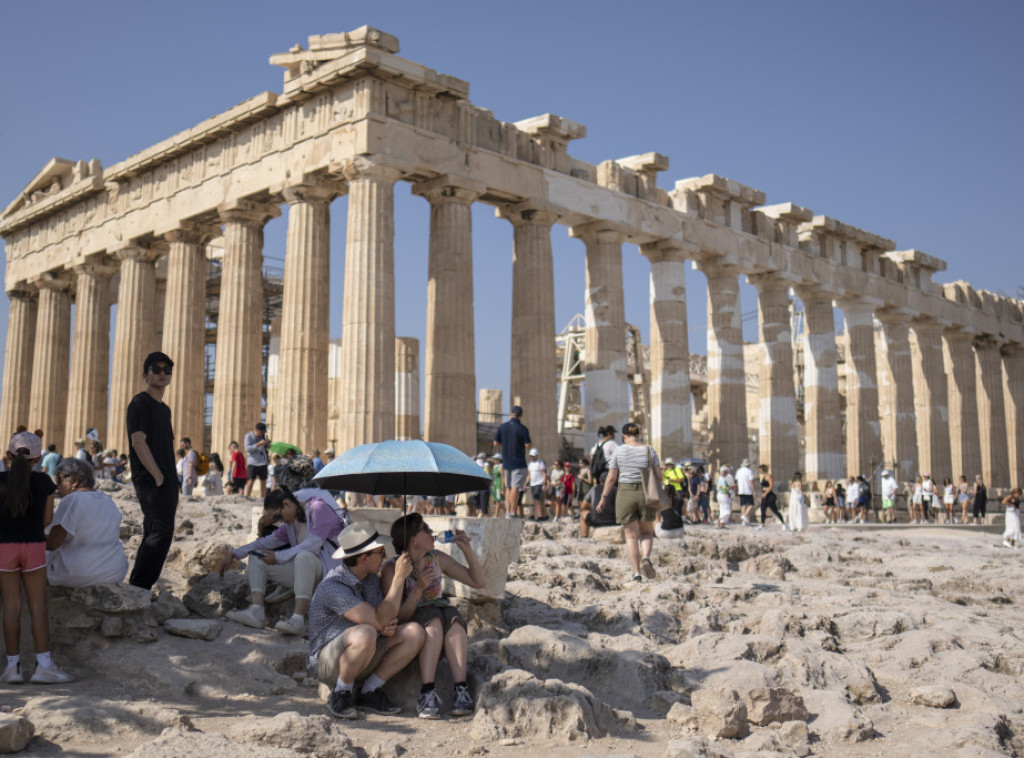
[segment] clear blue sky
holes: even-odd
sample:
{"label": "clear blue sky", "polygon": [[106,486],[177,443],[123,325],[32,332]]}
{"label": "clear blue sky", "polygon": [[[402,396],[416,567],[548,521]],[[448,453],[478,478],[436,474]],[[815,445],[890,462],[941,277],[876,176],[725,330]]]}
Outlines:
{"label": "clear blue sky", "polygon": [[[670,190],[677,179],[715,172],[765,191],[770,203],[791,201],[943,259],[950,265],[939,281],[970,280],[976,287],[1013,294],[1024,281],[1019,223],[1024,165],[1021,135],[1024,4],[1017,2],[629,2],[375,2],[179,0],[171,4],[128,1],[83,2],[37,0],[4,4],[0,35],[0,207],[7,205],[49,158],[99,159],[106,167],[264,90],[280,91],[283,71],[266,60],[312,34],[346,31],[367,23],[399,37],[402,56],[469,81],[472,102],[511,122],[550,111],[587,125],[588,137],[570,145],[570,153],[590,163],[655,150],[672,158],[660,186]],[[480,204],[474,214],[477,386],[502,388],[508,391],[511,227]],[[397,334],[424,338],[428,205],[400,182],[396,192]],[[554,227],[556,314],[559,328],[583,308],[583,244]],[[627,319],[649,334],[647,265],[632,246],[623,251]],[[331,336],[340,336],[345,200],[333,205]],[[703,277],[694,273],[689,282],[691,348],[703,353],[706,304]],[[285,218],[267,225],[266,254],[283,257]],[[0,339],[6,340],[7,299],[0,293]],[[755,310],[753,290],[744,286],[744,312]],[[753,340],[757,321],[750,318],[744,331]]]}

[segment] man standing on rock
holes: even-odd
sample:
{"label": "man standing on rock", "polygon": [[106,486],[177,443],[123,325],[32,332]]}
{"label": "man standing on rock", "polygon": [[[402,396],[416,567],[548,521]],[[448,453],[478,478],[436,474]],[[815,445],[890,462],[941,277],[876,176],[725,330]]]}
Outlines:
{"label": "man standing on rock", "polygon": [[192,447],[191,439],[184,436],[181,440],[181,446],[185,453],[182,470],[183,474],[182,487],[182,494],[188,496],[192,495],[194,488],[198,483],[198,475],[197,471],[198,461],[198,455]]}
{"label": "man standing on rock", "polygon": [[501,448],[501,462],[506,498],[506,517],[519,517],[519,498],[526,485],[527,475],[526,446],[531,444],[529,430],[520,421],[523,411],[520,406],[516,405],[511,408],[509,420],[499,426],[494,437],[494,446]]}
{"label": "man standing on rock", "polygon": [[[414,569],[409,555],[404,553],[395,561],[395,575],[386,596],[382,591],[379,575],[385,556],[385,547],[393,542],[390,537],[379,535],[370,523],[352,523],[338,535],[339,548],[332,555],[343,564],[329,572],[314,592],[309,611],[309,627],[310,651],[307,657],[307,668],[320,682],[334,688],[328,699],[328,710],[337,718],[352,719],[359,717],[357,708],[387,715],[399,714],[401,707],[391,702],[382,690],[385,681],[399,672],[417,656],[425,640],[424,628],[416,622],[399,623],[397,618],[406,581]],[[367,677],[357,697],[354,692],[355,681],[363,676]]]}
{"label": "man standing on rock", "polygon": [[257,422],[253,430],[245,435],[243,443],[245,447],[248,479],[245,488],[245,496],[250,498],[256,479],[260,480],[260,499],[265,498],[267,485],[269,462],[269,455],[268,448],[271,442],[266,436],[266,425],[261,422]]}
{"label": "man standing on rock", "polygon": [[747,526],[751,526],[751,515],[754,509],[754,492],[753,487],[754,479],[749,459],[743,459],[740,466],[735,473],[735,478],[737,490],[741,507],[741,520],[743,525]]}
{"label": "man standing on rock", "polygon": [[147,389],[136,395],[127,408],[126,420],[132,481],[143,513],[143,536],[129,580],[131,585],[150,590],[160,576],[173,536],[174,522],[179,496],[170,408],[161,400],[171,380],[173,361],[163,352],[153,352],[146,357],[143,364],[143,375]]}

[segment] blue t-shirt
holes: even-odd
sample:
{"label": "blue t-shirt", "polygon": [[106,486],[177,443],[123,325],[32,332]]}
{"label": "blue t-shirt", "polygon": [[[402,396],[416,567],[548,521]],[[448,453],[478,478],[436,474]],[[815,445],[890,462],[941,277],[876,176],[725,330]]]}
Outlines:
{"label": "blue t-shirt", "polygon": [[501,445],[502,468],[508,470],[522,469],[527,467],[526,454],[526,448],[531,442],[528,429],[516,418],[511,418],[510,420],[500,425],[496,432],[494,440]]}

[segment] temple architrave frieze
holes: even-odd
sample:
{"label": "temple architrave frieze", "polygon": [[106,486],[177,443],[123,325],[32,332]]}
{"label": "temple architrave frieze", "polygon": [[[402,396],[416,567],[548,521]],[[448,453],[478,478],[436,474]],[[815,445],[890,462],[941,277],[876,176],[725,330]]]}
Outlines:
{"label": "temple architrave frieze", "polygon": [[[114,165],[52,158],[0,215],[7,252],[5,287],[11,303],[0,413],[0,432],[25,423],[63,450],[88,427],[95,427],[110,447],[126,450],[123,414],[130,397],[142,388],[141,357],[158,348],[174,357],[177,376],[167,396],[178,435],[201,439],[221,454],[262,416],[274,420],[274,436],[306,448],[347,447],[389,438],[417,436],[420,422],[418,367],[423,367],[422,434],[474,454],[477,434],[473,273],[472,206],[483,202],[512,227],[512,309],[506,325],[512,356],[509,405],[520,404],[540,454],[551,462],[561,450],[556,422],[555,309],[551,233],[563,226],[586,250],[585,446],[602,424],[620,425],[631,409],[622,277],[624,245],[638,246],[651,277],[649,434],[662,455],[681,459],[694,453],[685,270],[694,266],[708,279],[706,420],[711,464],[736,463],[751,455],[747,405],[756,417],[757,455],[784,482],[798,469],[814,482],[894,467],[901,481],[921,471],[938,477],[981,474],[994,489],[1024,484],[1024,303],[961,283],[934,282],[946,262],[789,202],[766,205],[765,193],[718,175],[682,179],[668,193],[657,186],[670,161],[654,151],[591,165],[570,155],[569,142],[586,137],[586,127],[550,113],[508,124],[469,100],[469,83],[398,56],[398,39],[366,26],[351,32],[320,35],[269,60],[285,70],[282,91],[262,93]],[[426,338],[423,349],[395,335],[394,196],[399,182],[408,185],[430,208]],[[267,388],[263,226],[288,206],[288,225],[279,316],[275,323],[276,391]],[[739,290],[743,277],[757,289],[758,352],[744,352]],[[345,250],[330,249],[331,202],[347,194]],[[329,302],[341,296],[340,357],[331,358]],[[344,293],[329,292],[327,270],[344,265]],[[803,331],[796,339],[790,323],[793,303],[803,311]],[[747,400],[746,375],[758,375],[757,397]],[[487,394],[490,417],[502,409]],[[112,347],[111,306],[118,307]]]}

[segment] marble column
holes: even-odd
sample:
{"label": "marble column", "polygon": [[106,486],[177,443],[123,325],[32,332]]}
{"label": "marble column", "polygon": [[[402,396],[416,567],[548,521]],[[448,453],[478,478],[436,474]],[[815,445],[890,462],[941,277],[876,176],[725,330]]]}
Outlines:
{"label": "marble column", "polygon": [[503,421],[502,404],[502,391],[497,389],[484,389],[479,389],[478,413],[479,421],[483,423],[490,423],[499,424]]}
{"label": "marble column", "polygon": [[523,409],[522,421],[529,428],[533,445],[550,465],[560,451],[557,437],[556,360],[554,302],[554,278],[551,239],[551,228],[557,218],[556,214],[527,205],[500,207],[498,214],[513,224],[514,233],[511,335],[511,406],[520,405]]}
{"label": "marble column", "polygon": [[177,438],[189,437],[196,449],[202,449],[205,429],[205,329],[207,264],[205,246],[209,239],[219,235],[219,229],[189,224],[165,234],[168,243],[167,274],[161,333],[162,350],[174,361],[174,376],[164,395],[164,402],[171,408],[174,432]]}
{"label": "marble column", "polygon": [[262,268],[263,228],[267,221],[281,213],[276,206],[241,201],[218,210],[224,226],[224,243],[216,349],[211,451],[226,456],[231,440],[236,440],[262,419],[262,349],[263,293]]}
{"label": "marble column", "polygon": [[1002,350],[1004,387],[1006,414],[1008,428],[1007,445],[1010,487],[1024,487],[1024,346],[1014,343],[1007,343]]}
{"label": "marble column", "polygon": [[[56,444],[58,451],[66,451],[65,439],[68,384],[70,375],[71,283],[67,277],[48,274],[38,281],[39,297],[33,359],[33,374],[27,425],[30,430],[41,428],[44,434],[44,444]],[[71,435],[84,435],[84,429]]]}
{"label": "marble column", "polygon": [[394,439],[399,440],[409,440],[420,439],[419,343],[417,339],[409,337],[397,337],[395,341],[395,396],[396,398]]}
{"label": "marble column", "polygon": [[1006,407],[1003,394],[1002,359],[1000,352],[1001,342],[994,337],[983,335],[974,341],[978,382],[978,405],[982,474],[987,486],[991,488],[1006,488],[1009,484],[1009,460],[1006,446],[1007,440]]}
{"label": "marble column", "polygon": [[911,480],[916,474],[916,463],[918,459],[916,420],[914,400],[914,371],[911,358],[909,314],[892,310],[884,310],[877,315],[883,327],[877,345],[879,401],[883,457],[886,468],[892,467],[897,481],[902,483]]}
{"label": "marble column", "polygon": [[108,419],[109,446],[123,452],[128,450],[128,440],[125,424],[127,408],[133,396],[145,388],[142,367],[145,356],[159,348],[155,335],[154,310],[155,288],[155,261],[158,255],[158,250],[139,247],[129,247],[117,251],[116,256],[120,261],[120,281],[118,291],[118,306],[114,340],[113,371]]}
{"label": "marble column", "polygon": [[949,393],[943,357],[942,326],[933,320],[917,319],[912,322],[913,332],[912,348],[918,444],[918,473],[931,475],[936,484],[940,484],[945,476],[953,476],[952,466],[948,404]]}
{"label": "marble column", "polygon": [[327,360],[329,339],[330,204],[333,199],[347,189],[342,185],[316,185],[306,184],[285,189],[283,194],[289,205],[278,372],[276,386],[284,389],[274,395],[275,436],[299,446],[303,450],[323,449],[327,446],[328,392]]}
{"label": "marble column", "polygon": [[18,425],[28,425],[32,379],[33,355],[37,318],[37,301],[34,288],[25,283],[7,292],[10,302],[3,379],[3,390],[0,396],[0,439],[9,440]]}
{"label": "marble column", "polygon": [[115,270],[110,267],[91,263],[75,267],[75,315],[73,331],[70,376],[68,391],[66,426],[68,442],[84,435],[87,428],[95,428],[101,441],[109,446],[107,423],[108,417],[110,334],[110,279]]}
{"label": "marble column", "polygon": [[966,476],[969,483],[973,484],[975,475],[982,473],[977,388],[977,375],[971,334],[955,328],[944,330],[944,366],[947,379],[952,474],[958,482],[961,475]]}
{"label": "marble column", "polygon": [[805,365],[804,376],[805,457],[806,477],[809,481],[823,482],[845,476],[845,459],[843,451],[838,384],[833,296],[826,292],[802,288],[798,293],[804,305],[805,331],[803,352]]}
{"label": "marble column", "polygon": [[626,348],[626,331],[622,277],[622,244],[626,235],[596,222],[571,229],[571,235],[583,241],[586,247],[585,266],[585,319],[584,408],[585,426],[584,448],[588,450],[599,440],[598,429],[609,424],[619,429],[629,418],[629,384]]}
{"label": "marble column", "polygon": [[360,157],[345,165],[345,176],[350,182],[346,241],[341,360],[343,373],[339,388],[339,453],[358,445],[392,439],[395,429],[394,364],[395,352],[394,205],[394,185],[401,175],[400,170]]}
{"label": "marble column", "polygon": [[840,303],[846,322],[847,346],[846,367],[846,444],[847,466],[850,473],[872,477],[874,467],[883,464],[882,456],[873,317],[875,305],[859,298],[847,298]]}
{"label": "marble column", "polygon": [[651,443],[663,458],[670,457],[678,460],[693,456],[693,415],[689,369],[688,329],[685,273],[687,249],[670,241],[641,245],[641,252],[650,262],[650,307]]}
{"label": "marble column", "polygon": [[741,303],[737,270],[731,267],[702,264],[700,268],[708,277],[708,413],[709,457],[713,469],[725,464],[735,468],[749,454],[748,443],[746,401],[746,382],[741,319]]}
{"label": "marble column", "polygon": [[485,189],[484,185],[447,176],[413,186],[414,193],[421,195],[430,203],[430,225],[424,370],[425,393],[424,439],[448,444],[472,456],[477,446],[475,397],[476,391],[472,235],[472,204]]}
{"label": "marble column", "polygon": [[790,481],[795,472],[803,469],[800,458],[794,377],[794,364],[789,293],[789,282],[774,272],[748,277],[758,291],[759,338],[762,355],[759,380],[760,398],[759,429],[760,443],[760,464],[766,464],[780,482]]}

